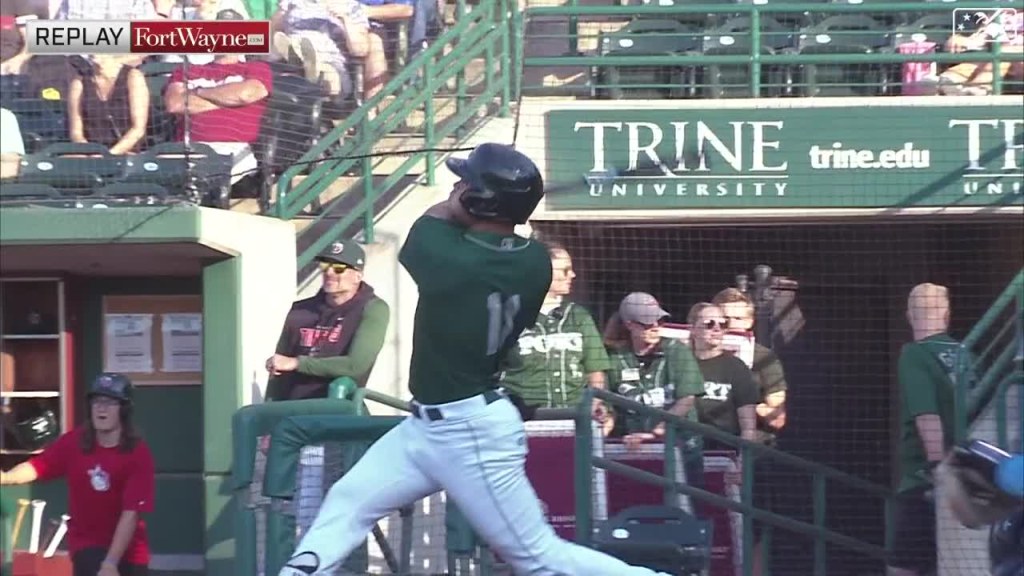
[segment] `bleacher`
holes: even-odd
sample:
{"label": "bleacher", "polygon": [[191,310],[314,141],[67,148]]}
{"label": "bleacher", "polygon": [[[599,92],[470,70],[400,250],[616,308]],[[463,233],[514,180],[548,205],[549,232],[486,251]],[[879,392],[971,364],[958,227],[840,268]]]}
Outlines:
{"label": "bleacher", "polygon": [[[506,2],[497,2],[495,15],[511,28],[509,43],[475,59],[510,70],[483,70],[485,87],[508,81],[512,100],[541,94],[604,99],[645,98],[686,99],[873,96],[890,97],[922,93],[905,85],[909,67],[935,65],[934,73],[961,62],[1020,62],[1020,52],[999,53],[999,43],[989,43],[988,50],[956,54],[943,52],[953,32],[952,13],[957,6],[977,7],[977,3],[862,0],[634,0],[587,2],[570,0],[555,7],[528,1],[523,12]],[[371,119],[363,110],[359,87],[339,102],[326,94],[323,86],[307,80],[301,67],[271,58],[273,85],[257,142],[252,146],[257,168],[230,179],[230,159],[199,143],[180,142],[179,120],[164,109],[163,89],[177,64],[152,58],[141,65],[151,96],[146,137],[137,156],[114,157],[95,145],[69,144],[66,100],[44,99],[28,92],[29,78],[23,75],[0,75],[0,104],[17,116],[26,148],[19,177],[4,182],[2,201],[7,205],[28,203],[70,207],[190,202],[229,209],[232,198],[257,198],[257,212],[291,218],[300,213],[320,212],[320,194],[340,176],[368,177],[353,166],[301,188],[302,205],[270,210],[282,198],[275,186],[283,174],[289,188],[294,177],[343,159],[337,155],[360,132],[373,136],[364,153],[375,154],[379,139],[407,127],[407,118],[423,113],[423,129],[403,141],[403,150],[428,149],[438,146],[427,125],[439,126],[437,98],[451,88],[454,72],[448,72],[448,86],[398,112]],[[427,62],[407,59],[400,45],[408,39],[404,26],[397,45],[389,47],[392,77],[402,76],[403,67],[416,70],[373,102],[374,107],[405,97],[407,88],[422,85],[427,73],[439,74],[436,63],[473,48],[455,37]],[[551,70],[584,70],[581,81],[532,84],[526,79]],[[1024,93],[1024,78],[1009,76],[992,81],[993,94]],[[461,75],[450,98],[460,114],[470,96]],[[449,22],[464,18],[473,7],[461,1],[450,7]],[[1002,0],[984,5],[1024,9],[1020,2]],[[462,120],[449,144],[456,144],[470,121]],[[79,73],[89,73],[85,58],[71,62]],[[360,62],[353,62],[355,86],[361,87]],[[924,45],[919,54],[903,53],[907,45]],[[501,96],[503,108],[511,104],[507,96]]]}
{"label": "bleacher", "polygon": [[[775,1],[771,0],[625,0],[621,7],[573,1],[557,6],[538,6],[525,17],[526,37],[543,37],[548,43],[565,42],[565,55],[531,49],[532,42],[525,42],[525,68],[575,70],[585,68],[584,80],[563,85],[524,85],[525,95],[567,95],[608,99],[834,97],[924,95],[928,90],[908,82],[909,72],[937,62],[936,74],[957,63],[990,61],[999,47],[993,42],[984,50],[953,54],[947,51],[947,42],[954,34],[953,15],[958,6],[979,7],[954,1],[816,0]],[[1024,94],[1024,77],[1018,74],[993,81],[992,94]],[[1003,49],[1000,62],[1021,62],[1021,53]],[[985,5],[988,11],[1001,6],[1021,10],[1019,3],[1000,1]]]}

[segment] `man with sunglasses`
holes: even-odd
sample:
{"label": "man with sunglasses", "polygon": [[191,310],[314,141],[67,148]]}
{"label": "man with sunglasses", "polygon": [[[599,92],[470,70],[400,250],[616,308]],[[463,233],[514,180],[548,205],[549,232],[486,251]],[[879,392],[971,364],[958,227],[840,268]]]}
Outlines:
{"label": "man with sunglasses", "polygon": [[320,398],[326,397],[330,382],[340,377],[349,377],[364,387],[383,344],[390,316],[389,305],[376,295],[372,287],[362,280],[366,254],[357,243],[351,240],[342,240],[332,244],[316,258],[322,272],[323,287],[317,295],[294,303],[287,317],[275,354],[267,359],[266,366],[271,375],[267,390],[267,399],[275,401]]}

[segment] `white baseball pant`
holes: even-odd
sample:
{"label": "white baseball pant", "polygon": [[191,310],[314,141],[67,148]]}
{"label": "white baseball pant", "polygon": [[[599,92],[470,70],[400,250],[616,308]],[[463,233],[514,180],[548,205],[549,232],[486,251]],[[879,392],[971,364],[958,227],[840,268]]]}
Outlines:
{"label": "white baseball pant", "polygon": [[487,404],[481,395],[464,400],[426,408],[436,408],[445,417],[437,421],[411,415],[376,442],[350,472],[332,486],[317,517],[297,547],[294,555],[279,576],[329,576],[365,537],[376,521],[398,508],[445,489],[478,534],[518,575],[541,576],[656,576],[652,569],[631,566],[610,556],[560,539],[544,518],[540,503],[525,474],[526,436],[520,415],[511,403],[503,399]]}

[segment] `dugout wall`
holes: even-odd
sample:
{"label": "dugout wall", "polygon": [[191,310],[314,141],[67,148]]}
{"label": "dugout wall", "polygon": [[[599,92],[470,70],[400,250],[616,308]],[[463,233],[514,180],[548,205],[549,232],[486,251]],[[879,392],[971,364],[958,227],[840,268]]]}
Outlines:
{"label": "dugout wall", "polygon": [[[233,574],[234,528],[230,513],[231,492],[226,483],[231,464],[230,415],[258,395],[259,375],[294,296],[295,258],[294,228],[286,222],[195,206],[171,206],[84,210],[68,210],[31,207],[0,208],[0,273],[4,278],[57,277],[66,285],[66,318],[70,340],[66,360],[71,382],[67,389],[68,427],[82,422],[85,385],[100,371],[120,368],[137,383],[137,422],[154,454],[158,473],[155,509],[149,520],[154,569],[218,575]],[[163,328],[171,313],[197,319],[201,327],[198,366],[171,368],[165,345],[171,336]],[[131,336],[141,342],[148,335],[149,366],[129,366],[117,358],[114,316],[148,317],[149,328]],[[67,512],[63,484],[4,488],[4,498],[48,498],[47,517]],[[22,549],[28,541],[25,529],[18,545]],[[5,458],[5,468],[17,462]]]}

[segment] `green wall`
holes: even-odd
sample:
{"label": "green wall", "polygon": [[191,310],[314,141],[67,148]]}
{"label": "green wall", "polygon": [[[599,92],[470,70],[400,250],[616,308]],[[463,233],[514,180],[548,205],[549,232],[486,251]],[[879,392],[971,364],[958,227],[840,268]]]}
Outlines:
{"label": "green wall", "polygon": [[[135,421],[154,454],[156,469],[156,496],[154,513],[147,518],[153,554],[202,554],[204,517],[203,492],[203,391],[201,386],[141,386],[136,389]],[[79,278],[74,281],[75,295],[79,300],[81,342],[78,353],[76,402],[82,407],[87,385],[102,369],[102,302],[105,295],[198,295],[202,293],[200,278],[152,278],[114,277],[109,278]],[[78,411],[79,418],[85,411]]]}

